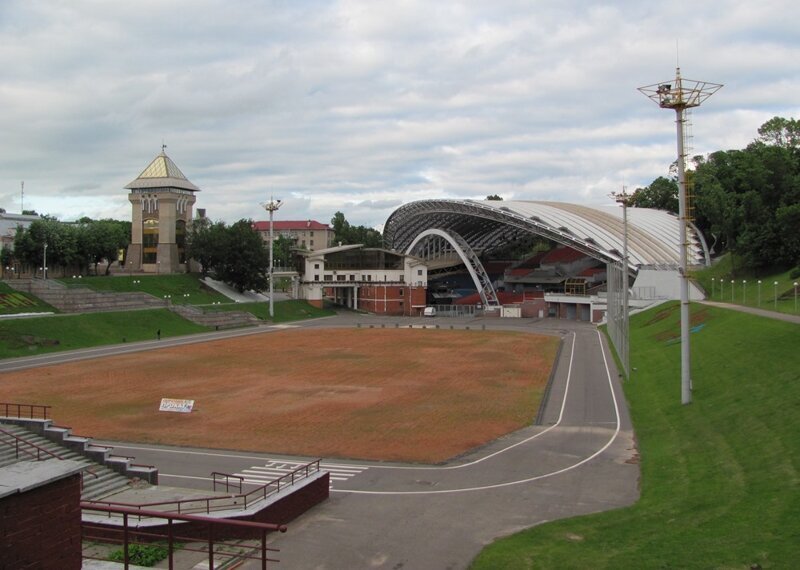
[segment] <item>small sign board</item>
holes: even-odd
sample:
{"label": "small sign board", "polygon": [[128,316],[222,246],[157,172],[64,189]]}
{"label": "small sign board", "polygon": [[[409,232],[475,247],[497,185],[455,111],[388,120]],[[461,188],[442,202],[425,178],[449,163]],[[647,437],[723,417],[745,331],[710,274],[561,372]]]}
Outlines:
{"label": "small sign board", "polygon": [[160,404],[159,411],[170,412],[191,413],[194,405],[194,400],[162,398]]}

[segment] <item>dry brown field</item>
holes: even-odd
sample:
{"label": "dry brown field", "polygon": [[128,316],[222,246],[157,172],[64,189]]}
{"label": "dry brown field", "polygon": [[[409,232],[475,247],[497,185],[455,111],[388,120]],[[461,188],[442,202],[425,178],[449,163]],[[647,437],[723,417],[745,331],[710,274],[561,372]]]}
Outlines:
{"label": "dry brown field", "polygon": [[[533,422],[559,345],[556,338],[517,332],[345,328],[341,329],[290,330],[0,374],[2,401],[51,404],[56,424],[71,426],[75,433],[101,439],[304,455],[438,463]],[[162,397],[196,400],[192,414],[158,412]]]}

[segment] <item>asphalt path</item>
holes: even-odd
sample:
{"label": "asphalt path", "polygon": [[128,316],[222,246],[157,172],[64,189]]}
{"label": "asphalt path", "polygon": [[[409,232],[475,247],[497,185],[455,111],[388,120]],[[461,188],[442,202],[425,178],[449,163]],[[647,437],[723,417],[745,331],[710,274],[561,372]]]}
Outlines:
{"label": "asphalt path", "polygon": [[[562,345],[541,423],[519,430],[449,462],[436,466],[343,460],[323,457],[322,467],[331,472],[331,498],[290,523],[289,532],[271,537],[273,547],[280,548],[280,567],[326,569],[353,568],[432,569],[465,568],[483,547],[497,538],[546,521],[630,505],[637,500],[639,471],[633,434],[617,372],[604,338],[591,324],[549,319],[392,319],[348,314],[291,324],[213,333],[0,362],[0,371],[37,366],[242,335],[271,333],[288,327],[395,326],[516,330],[560,336]],[[255,485],[314,458],[206,449],[195,449],[108,442],[120,453],[136,456],[136,462],[158,465],[163,485],[208,489],[212,470],[241,475]]]}

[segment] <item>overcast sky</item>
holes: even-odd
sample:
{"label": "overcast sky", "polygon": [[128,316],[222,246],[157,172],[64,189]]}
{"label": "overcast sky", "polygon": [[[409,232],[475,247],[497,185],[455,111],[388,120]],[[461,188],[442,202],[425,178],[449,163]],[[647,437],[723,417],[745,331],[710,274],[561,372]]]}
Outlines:
{"label": "overcast sky", "polygon": [[607,204],[609,192],[645,185],[667,172],[676,152],[674,112],[660,109],[635,88],[672,79],[679,62],[683,77],[726,85],[693,113],[692,155],[743,147],[755,138],[758,126],[775,115],[800,118],[800,3],[794,0],[660,2],[426,1],[90,0],[1,0],[0,5],[0,208],[20,212],[20,181],[25,181],[24,207],[67,221],[81,217],[131,219],[125,188],[167,144],[167,153],[200,191],[196,204],[214,220],[267,219],[260,205],[272,195],[286,202],[275,219],[315,219],[326,223],[338,209],[353,223],[379,227],[401,203],[424,198],[485,198],[489,193],[515,199]]}

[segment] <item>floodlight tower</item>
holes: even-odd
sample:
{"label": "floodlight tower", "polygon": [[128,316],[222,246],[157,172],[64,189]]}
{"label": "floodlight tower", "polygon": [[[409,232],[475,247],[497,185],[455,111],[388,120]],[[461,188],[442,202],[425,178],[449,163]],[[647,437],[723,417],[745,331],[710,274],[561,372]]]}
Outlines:
{"label": "floodlight tower", "polygon": [[282,200],[274,200],[271,196],[270,201],[262,205],[265,210],[269,212],[269,314],[271,319],[274,319],[274,305],[273,301],[274,291],[273,281],[274,273],[273,250],[274,245],[273,230],[273,213],[278,210],[282,204]]}
{"label": "floodlight tower", "polygon": [[679,196],[680,247],[681,309],[681,388],[682,404],[689,404],[692,400],[691,392],[692,386],[690,361],[689,330],[690,326],[689,303],[689,278],[687,266],[687,251],[689,246],[687,236],[688,217],[685,163],[685,144],[684,125],[686,121],[686,109],[698,106],[723,86],[720,84],[682,79],[678,66],[673,82],[664,82],[638,88],[639,91],[655,102],[663,109],[671,109],[676,112]]}
{"label": "floodlight tower", "polygon": [[628,244],[628,233],[627,210],[631,203],[632,195],[627,193],[626,189],[623,185],[622,193],[612,192],[609,196],[622,206],[623,210],[623,229],[622,288],[623,321],[622,350],[618,350],[626,376],[630,379],[629,340],[629,267]]}

